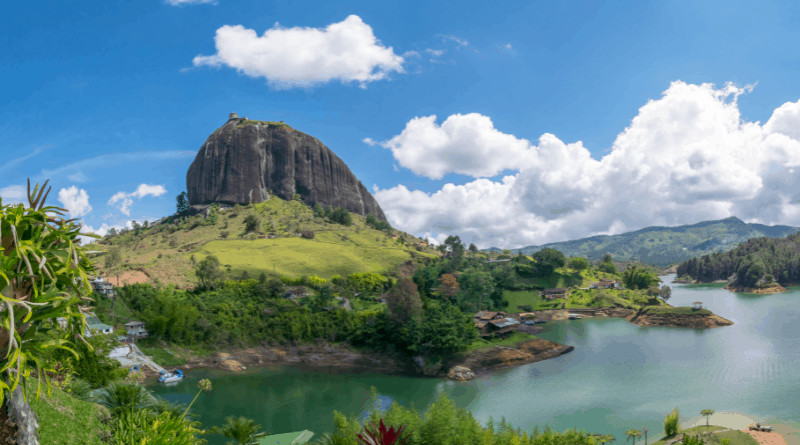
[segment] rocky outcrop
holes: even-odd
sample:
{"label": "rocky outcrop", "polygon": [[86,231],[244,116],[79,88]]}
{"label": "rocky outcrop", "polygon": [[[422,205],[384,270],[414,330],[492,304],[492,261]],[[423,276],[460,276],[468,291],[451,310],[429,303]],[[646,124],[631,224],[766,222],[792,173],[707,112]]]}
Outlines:
{"label": "rocky outcrop", "polygon": [[[526,364],[557,357],[572,351],[575,347],[561,344],[539,338],[533,338],[517,344],[512,347],[504,346],[495,346],[475,351],[459,360],[458,366],[466,367],[477,374],[484,374],[499,369]],[[457,367],[452,365],[451,369]]]}
{"label": "rocky outcrop", "polygon": [[447,376],[449,379],[457,381],[465,381],[473,379],[475,375],[470,368],[463,366],[458,365],[453,367],[448,371]]}
{"label": "rocky outcrop", "polygon": [[641,311],[628,318],[631,322],[641,326],[655,326],[684,327],[702,329],[733,325],[733,322],[710,312],[706,310],[702,310],[695,313],[664,313]]}
{"label": "rocky outcrop", "polygon": [[385,215],[375,199],[349,169],[343,161],[317,139],[295,130],[281,122],[263,122],[240,118],[232,113],[230,119],[210,136],[200,149],[187,174],[187,190],[191,205],[218,203],[242,204],[265,201],[273,194],[288,200],[299,194],[302,201],[310,205],[319,203],[323,206],[342,207],[354,213],[365,215],[372,214],[385,221]]}
{"label": "rocky outcrop", "polygon": [[745,293],[766,294],[772,294],[785,292],[788,290],[779,284],[776,284],[771,286],[756,288],[751,288],[740,286],[736,286],[729,284],[724,288],[733,292]]}

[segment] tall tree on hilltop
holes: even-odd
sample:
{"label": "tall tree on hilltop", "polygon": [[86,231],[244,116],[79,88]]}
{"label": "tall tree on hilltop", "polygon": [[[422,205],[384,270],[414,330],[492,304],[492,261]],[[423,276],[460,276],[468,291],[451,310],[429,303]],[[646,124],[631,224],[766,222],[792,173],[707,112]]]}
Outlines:
{"label": "tall tree on hilltop", "polygon": [[186,191],[182,191],[176,198],[177,204],[176,209],[178,215],[184,215],[188,213],[189,207],[189,197]]}

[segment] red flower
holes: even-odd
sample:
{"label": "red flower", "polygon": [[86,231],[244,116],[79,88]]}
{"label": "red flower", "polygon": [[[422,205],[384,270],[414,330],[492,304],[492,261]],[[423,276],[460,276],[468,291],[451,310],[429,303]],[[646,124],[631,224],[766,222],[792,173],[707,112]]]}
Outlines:
{"label": "red flower", "polygon": [[357,434],[357,437],[362,445],[402,445],[406,443],[408,437],[400,439],[406,427],[404,424],[397,429],[393,426],[387,429],[381,418],[378,428],[375,425],[373,421],[370,428],[365,425],[363,433]]}

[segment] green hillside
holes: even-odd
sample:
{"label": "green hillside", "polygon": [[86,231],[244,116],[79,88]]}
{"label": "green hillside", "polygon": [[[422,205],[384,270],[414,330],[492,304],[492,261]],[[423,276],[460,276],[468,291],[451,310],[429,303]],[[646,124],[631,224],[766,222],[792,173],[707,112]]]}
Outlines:
{"label": "green hillside", "polygon": [[[209,217],[198,215],[182,218],[170,218],[109,236],[88,246],[86,250],[95,252],[92,260],[100,272],[115,281],[117,274],[105,268],[107,252],[112,249],[119,249],[123,262],[119,275],[122,282],[161,282],[186,287],[196,283],[194,272],[196,264],[208,255],[216,255],[229,278],[239,278],[245,272],[255,278],[261,273],[295,278],[313,274],[327,278],[337,274],[344,276],[358,272],[382,272],[390,270],[416,256],[432,256],[434,251],[427,248],[422,240],[394,229],[378,230],[367,224],[365,217],[351,213],[352,225],[343,225],[332,221],[299,201],[285,201],[273,196],[269,201],[248,206],[236,206],[212,211]],[[249,217],[258,220],[257,231],[247,231],[245,221]]]}
{"label": "green hillside", "polygon": [[529,246],[518,249],[525,253],[531,253],[547,247],[558,250],[569,256],[584,256],[590,259],[599,259],[607,253],[613,254],[615,260],[625,261],[634,260],[661,266],[678,263],[694,257],[728,250],[751,238],[762,237],[778,238],[798,232],[800,228],[785,226],[769,226],[758,224],[748,224],[735,217],[720,220],[700,222],[696,224],[673,227],[648,227],[637,231],[614,235],[603,235],[569,241],[547,244],[540,246]]}

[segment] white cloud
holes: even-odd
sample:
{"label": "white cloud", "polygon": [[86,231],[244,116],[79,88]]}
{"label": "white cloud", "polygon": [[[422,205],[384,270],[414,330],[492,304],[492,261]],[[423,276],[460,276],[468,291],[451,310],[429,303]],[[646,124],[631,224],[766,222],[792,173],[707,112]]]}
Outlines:
{"label": "white cloud", "polygon": [[63,207],[67,209],[72,217],[80,217],[86,215],[91,212],[92,208],[89,202],[89,196],[84,189],[79,189],[74,185],[68,188],[63,188],[58,191],[58,199],[61,203]]}
{"label": "white cloud", "polygon": [[475,177],[493,176],[507,169],[516,169],[529,158],[530,142],[501,132],[495,128],[490,118],[476,113],[466,115],[456,114],[449,117],[439,126],[435,115],[414,118],[406,124],[405,129],[398,135],[381,144],[385,147],[391,149],[394,156],[401,165],[420,175],[438,180],[448,173],[458,173]]}
{"label": "white cloud", "polygon": [[[452,115],[439,127],[432,116],[412,119],[401,134],[385,142],[401,165],[434,179],[448,173],[468,174],[479,178],[464,185],[447,184],[434,193],[411,190],[401,185],[374,193],[393,225],[413,233],[456,234],[483,247],[493,246],[514,247],[638,229],[650,225],[677,225],[733,216],[755,223],[800,225],[800,101],[779,106],[766,124],[743,121],[737,103],[738,96],[750,90],[728,84],[719,89],[710,84],[694,85],[676,81],[656,100],[649,101],[613,143],[610,153],[598,160],[579,142],[567,144],[551,134],[543,134],[536,145],[494,129],[488,117],[477,115]],[[516,172],[499,180],[485,179],[506,168]],[[462,125],[448,125],[449,120]]]}
{"label": "white cloud", "polygon": [[217,4],[216,0],[165,0],[165,3],[174,6],[180,6],[200,4]]}
{"label": "white cloud", "polygon": [[166,189],[160,185],[155,185],[141,184],[134,192],[128,193],[121,191],[113,195],[108,202],[108,205],[118,205],[119,210],[125,215],[130,216],[130,210],[133,203],[133,198],[137,198],[140,199],[147,196],[152,196],[157,197],[166,193]]}
{"label": "white cloud", "polygon": [[263,77],[276,87],[307,87],[336,80],[346,83],[356,82],[363,86],[368,82],[384,79],[392,72],[403,72],[403,57],[396,54],[391,47],[383,46],[373,33],[372,28],[356,15],[350,15],[344,21],[331,24],[324,29],[304,27],[282,28],[277,24],[260,36],[253,30],[240,25],[232,26],[226,25],[216,30],[215,42],[217,53],[210,56],[196,56],[193,60],[194,66],[229,66],[250,77]]}
{"label": "white cloud", "polygon": [[25,187],[20,185],[13,185],[0,188],[0,196],[4,204],[15,204],[19,203],[26,202],[27,198],[27,191]]}

